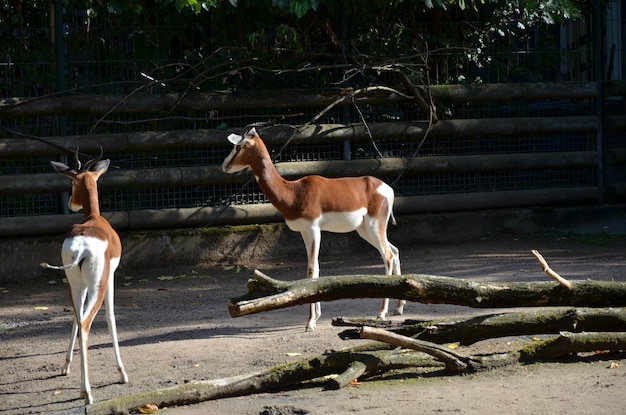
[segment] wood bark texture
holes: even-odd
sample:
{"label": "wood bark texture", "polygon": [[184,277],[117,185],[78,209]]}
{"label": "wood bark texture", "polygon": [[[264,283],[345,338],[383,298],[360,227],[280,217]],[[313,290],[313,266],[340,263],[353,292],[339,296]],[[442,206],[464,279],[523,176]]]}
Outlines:
{"label": "wood bark texture", "polygon": [[596,281],[588,280],[570,281],[571,289],[551,282],[482,282],[439,276],[416,274],[389,277],[383,276],[339,276],[283,282],[271,278],[256,269],[248,285],[248,293],[240,297],[231,299],[228,305],[230,316],[235,317],[302,304],[346,298],[398,298],[426,304],[451,304],[479,308],[535,307],[552,306],[603,307],[626,307],[626,283],[610,281]]}

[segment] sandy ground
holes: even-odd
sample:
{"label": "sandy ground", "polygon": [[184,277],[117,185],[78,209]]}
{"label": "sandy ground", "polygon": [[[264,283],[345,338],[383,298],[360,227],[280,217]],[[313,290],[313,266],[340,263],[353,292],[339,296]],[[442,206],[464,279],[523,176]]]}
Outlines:
{"label": "sandy ground", "polygon": [[[299,258],[280,258],[262,263],[218,264],[164,269],[120,270],[116,277],[116,313],[122,356],[131,382],[120,385],[103,311],[97,316],[90,340],[90,368],[94,400],[101,401],[117,396],[177,385],[188,381],[212,379],[260,371],[271,366],[359,344],[360,340],[341,341],[336,334],[342,329],[329,325],[333,316],[374,318],[380,305],[378,300],[345,300],[322,304],[323,315],[315,332],[304,333],[308,307],[302,306],[231,319],[227,311],[227,299],[245,294],[247,280],[255,267],[278,279],[296,279],[305,275],[305,251]],[[179,414],[333,414],[342,413],[379,414],[473,414],[496,413],[519,414],[626,414],[623,394],[626,387],[626,354],[589,354],[558,362],[518,365],[466,376],[448,376],[440,372],[428,374],[394,372],[338,391],[325,391],[321,385],[314,384],[298,389],[161,409],[158,413]],[[59,375],[69,340],[72,315],[62,275],[52,272],[48,278],[0,286],[0,414],[84,414],[83,402],[79,397],[80,373],[77,351],[70,376]],[[497,234],[478,241],[424,246],[401,246],[403,272],[439,275],[483,281],[539,281],[547,278],[529,251],[538,248],[553,268],[569,279],[626,280],[626,238],[605,236]],[[321,275],[382,274],[382,264],[373,249],[356,254],[327,256],[321,259]],[[404,317],[419,319],[482,314],[492,312],[455,306],[408,303]],[[532,337],[500,339],[483,346],[496,350],[532,341]],[[459,346],[457,353],[472,353]]]}

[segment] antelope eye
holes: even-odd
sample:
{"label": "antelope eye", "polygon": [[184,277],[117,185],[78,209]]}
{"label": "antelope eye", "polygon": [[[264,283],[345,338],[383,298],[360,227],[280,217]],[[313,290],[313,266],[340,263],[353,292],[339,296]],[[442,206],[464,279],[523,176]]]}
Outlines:
{"label": "antelope eye", "polygon": [[235,146],[235,150],[238,151],[242,148],[242,145],[238,144],[236,145]]}

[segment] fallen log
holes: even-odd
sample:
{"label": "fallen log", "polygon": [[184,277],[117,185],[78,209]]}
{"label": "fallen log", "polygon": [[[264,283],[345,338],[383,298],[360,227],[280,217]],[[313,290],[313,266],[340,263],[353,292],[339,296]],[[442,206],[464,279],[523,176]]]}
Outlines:
{"label": "fallen log", "polygon": [[558,337],[534,343],[529,344],[520,350],[520,362],[533,362],[541,360],[545,360],[556,359],[583,352],[611,351],[613,352],[626,350],[626,333],[587,332],[581,333],[562,332]]}
{"label": "fallen log", "polygon": [[406,320],[402,322],[395,322],[375,320],[348,320],[341,318],[335,318],[332,323],[334,326],[357,327],[343,331],[338,335],[343,339],[352,339],[360,337],[359,328],[365,326],[381,328],[400,335],[440,344],[457,342],[463,345],[468,345],[484,340],[500,337],[545,334],[556,334],[562,332],[626,332],[626,308],[550,308],[522,312],[490,314],[460,319],[456,318],[433,321],[416,321]]}
{"label": "fallen log", "polygon": [[626,349],[626,333],[562,333],[558,337],[531,343],[516,351],[472,356],[464,356],[444,349],[432,343],[420,341],[378,329],[364,327],[361,332],[363,338],[373,339],[402,347],[385,350],[379,344],[345,350],[291,363],[279,365],[259,373],[207,381],[196,381],[173,387],[134,394],[95,403],[86,407],[86,415],[126,414],[151,405],[152,409],[178,405],[187,405],[205,401],[272,391],[306,385],[310,387],[313,381],[328,389],[341,388],[362,377],[379,375],[392,370],[422,367],[431,374],[434,367],[456,374],[466,373],[508,365],[559,358],[581,351],[618,351]]}
{"label": "fallen log", "polygon": [[559,336],[545,340],[532,342],[513,352],[489,354],[476,356],[464,356],[448,351],[429,343],[393,333],[380,329],[368,327],[363,327],[360,332],[361,338],[384,342],[392,345],[424,352],[445,363],[447,370],[458,373],[469,372],[517,363],[530,363],[538,361],[551,360],[562,358],[582,352],[617,352],[626,350],[626,333],[622,332],[618,333],[597,332],[593,333],[578,333],[562,332]]}
{"label": "fallen log", "polygon": [[[296,386],[300,383],[320,379],[320,384],[330,389],[336,389],[344,386],[361,375],[411,367],[442,367],[426,354],[415,352],[407,353],[401,350],[384,350],[355,352],[350,349],[291,363],[282,364],[261,372],[253,374],[206,381],[196,381],[172,387],[123,396],[95,403],[86,407],[86,415],[105,415],[129,413],[147,405],[155,405],[159,408],[177,405],[185,405],[223,398],[247,395],[283,389]],[[338,373],[338,377],[325,378]]]}
{"label": "fallen log", "polygon": [[288,282],[279,281],[271,278],[256,269],[248,285],[248,293],[243,296],[231,299],[227,305],[232,318],[301,304],[350,298],[398,298],[426,304],[452,304],[478,308],[491,308],[553,306],[598,307],[626,307],[626,282],[582,280],[569,281],[571,288],[551,282],[513,282],[509,283],[472,281],[448,277],[417,274],[397,276],[338,276],[299,280]]}

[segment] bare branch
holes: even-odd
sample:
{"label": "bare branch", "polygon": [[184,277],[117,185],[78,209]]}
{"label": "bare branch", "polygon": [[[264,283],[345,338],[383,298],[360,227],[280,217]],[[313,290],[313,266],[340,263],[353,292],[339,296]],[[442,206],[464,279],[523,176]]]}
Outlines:
{"label": "bare branch", "polygon": [[257,291],[253,285],[248,284],[248,294],[229,301],[228,307],[231,317],[237,317],[295,305],[348,298],[395,298],[427,304],[454,304],[476,308],[558,306],[599,307],[623,307],[626,303],[626,284],[612,281],[576,280],[571,290],[557,287],[551,282],[483,282],[447,277],[418,274],[407,274],[400,276],[359,275],[355,276],[332,276],[316,279],[305,279],[287,282],[277,282],[256,271],[253,276],[257,283],[266,287],[273,286],[271,290]]}
{"label": "bare branch", "polygon": [[569,289],[567,290],[572,290],[573,284],[569,281],[562,277],[557,273],[551,269],[547,262],[541,254],[536,250],[531,250],[531,252],[535,257],[542,267],[544,272],[549,276],[559,283],[563,287]]}
{"label": "bare branch", "polygon": [[438,119],[435,112],[435,108],[428,105],[424,99],[419,92],[408,78],[405,72],[401,70],[395,65],[385,65],[387,66],[376,67],[372,69],[383,71],[389,71],[395,73],[399,78],[401,82],[404,86],[407,89],[418,106],[424,114],[429,114],[429,117],[432,117],[432,123],[435,124],[438,122]]}

